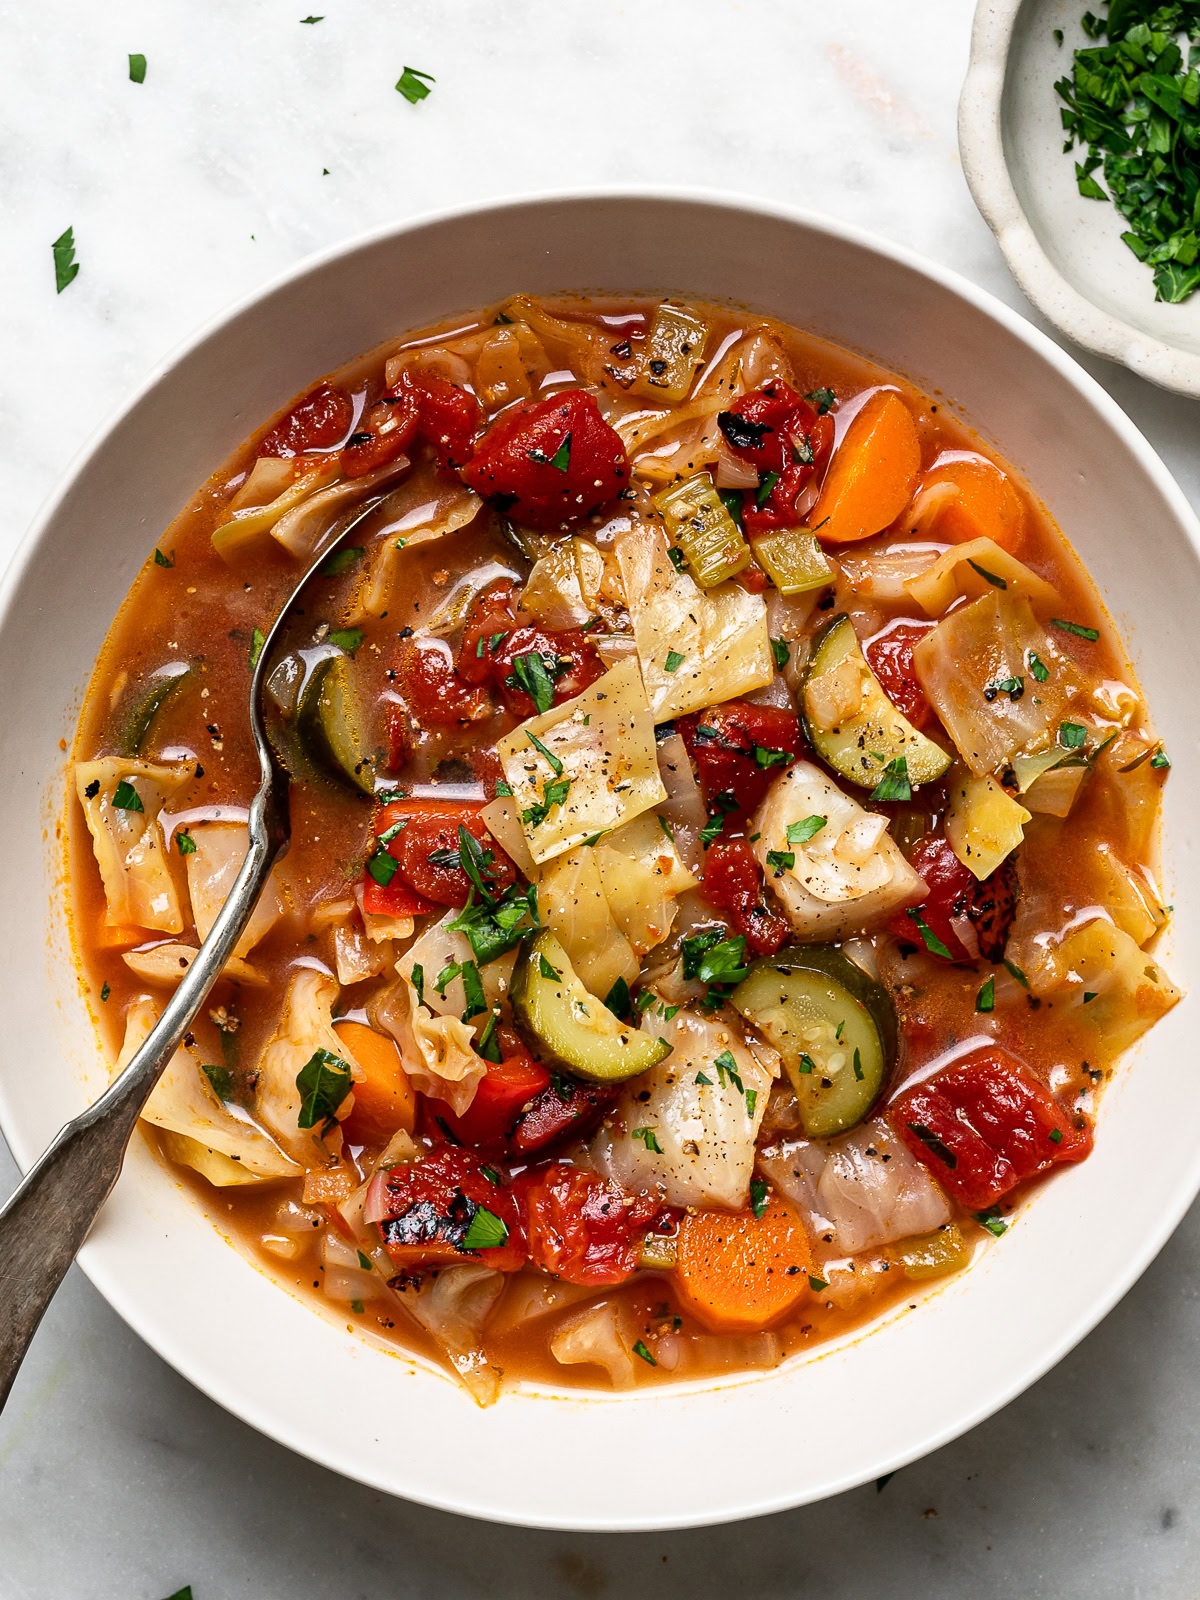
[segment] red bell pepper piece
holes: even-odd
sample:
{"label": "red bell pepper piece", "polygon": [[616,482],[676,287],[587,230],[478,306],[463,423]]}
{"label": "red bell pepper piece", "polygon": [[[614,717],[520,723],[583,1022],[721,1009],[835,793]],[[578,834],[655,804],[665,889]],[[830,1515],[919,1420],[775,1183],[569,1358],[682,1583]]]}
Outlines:
{"label": "red bell pepper piece", "polygon": [[511,515],[516,522],[537,528],[550,528],[577,521],[619,494],[629,481],[629,465],[621,436],[604,420],[593,396],[584,390],[567,390],[506,414],[485,433],[470,461],[461,470],[462,479],[496,509]]}
{"label": "red bell pepper piece", "polygon": [[941,1186],[965,1207],[977,1212],[993,1205],[1020,1184],[1059,1163],[1083,1161],[1092,1151],[1091,1126],[1070,1116],[1015,1056],[997,1046],[975,1051],[899,1096],[886,1113],[893,1127],[912,1153],[929,1168]]}
{"label": "red bell pepper piece", "polygon": [[452,1133],[465,1144],[480,1147],[494,1147],[506,1139],[526,1106],[537,1100],[551,1083],[550,1073],[526,1051],[518,1047],[497,1063],[489,1063],[486,1076],[478,1085],[474,1099],[465,1113],[456,1116],[442,1101],[430,1100],[429,1107],[431,1113],[442,1120]]}
{"label": "red bell pepper piece", "polygon": [[479,1157],[466,1148],[443,1146],[414,1163],[401,1164],[380,1175],[380,1196],[372,1186],[369,1199],[382,1198],[386,1213],[378,1225],[384,1245],[397,1266],[409,1271],[474,1258],[498,1271],[518,1271],[526,1261],[524,1230],[513,1191],[484,1171]]}

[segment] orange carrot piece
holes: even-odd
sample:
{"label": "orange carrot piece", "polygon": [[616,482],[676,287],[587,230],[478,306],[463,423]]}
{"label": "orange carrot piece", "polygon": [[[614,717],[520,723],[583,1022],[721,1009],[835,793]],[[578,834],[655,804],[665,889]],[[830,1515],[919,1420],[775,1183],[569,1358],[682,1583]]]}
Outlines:
{"label": "orange carrot piece", "polygon": [[158,934],[133,925],[113,924],[108,922],[106,916],[102,913],[93,941],[94,947],[100,949],[130,948],[141,945],[157,938],[165,938],[170,936]]}
{"label": "orange carrot piece", "polygon": [[333,1027],[364,1074],[354,1082],[354,1107],[342,1126],[346,1137],[352,1143],[373,1146],[384,1145],[396,1130],[413,1131],[416,1113],[416,1097],[394,1040],[360,1023],[339,1020]]}
{"label": "orange carrot piece", "polygon": [[813,1260],[805,1228],[794,1208],[773,1192],[760,1218],[748,1210],[735,1213],[713,1210],[685,1216],[679,1229],[676,1278],[683,1300],[705,1326],[716,1332],[754,1331],[781,1318],[809,1291]]}
{"label": "orange carrot piece", "polygon": [[1001,548],[1011,553],[1018,551],[1024,540],[1026,513],[1022,497],[1007,474],[987,457],[973,454],[949,452],[937,459],[921,479],[914,497],[914,510],[919,513],[920,498],[926,490],[945,484],[956,492],[933,501],[929,527],[936,537],[959,543],[982,537],[989,537]]}
{"label": "orange carrot piece", "polygon": [[921,465],[920,445],[915,422],[908,408],[893,390],[881,390],[872,395],[853,419],[833,457],[818,500],[807,522],[822,542],[843,543],[870,537],[888,527],[907,506]]}

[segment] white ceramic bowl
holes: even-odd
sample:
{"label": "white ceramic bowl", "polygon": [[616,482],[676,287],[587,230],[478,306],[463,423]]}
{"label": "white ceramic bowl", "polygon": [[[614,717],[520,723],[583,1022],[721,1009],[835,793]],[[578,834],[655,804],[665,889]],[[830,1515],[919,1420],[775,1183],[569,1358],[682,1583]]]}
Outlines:
{"label": "white ceramic bowl", "polygon": [[[392,229],[326,254],[235,309],[168,362],[77,462],[6,576],[0,613],[0,673],[7,708],[0,731],[0,871],[9,910],[0,927],[0,1120],[23,1166],[104,1078],[68,959],[55,828],[62,816],[63,759],[88,673],[114,614],[158,533],[247,431],[315,377],[401,330],[521,290],[668,290],[742,301],[865,352],[951,399],[1026,476],[1088,563],[1130,645],[1175,766],[1167,792],[1167,890],[1176,903],[1173,974],[1187,985],[1199,971],[1200,879],[1186,821],[1200,778],[1194,730],[1200,585],[1196,521],[1162,464],[1114,402],[1066,355],[1000,304],[952,275],[841,225],[781,209],[685,194],[596,194],[493,205]],[[136,1140],[120,1182],[80,1260],[112,1305],[166,1360],[239,1417],[319,1462],[392,1493],[489,1519],[577,1529],[661,1528],[722,1521],[810,1501],[882,1474],[961,1433],[1036,1379],[1098,1321],[1153,1257],[1200,1186],[1200,1080],[1193,1067],[1191,1000],[1158,1027],[1107,1094],[1094,1157],[1054,1179],[976,1268],[863,1338],[764,1376],[621,1397],[520,1391],[481,1412],[453,1381],[376,1348],[287,1294],[230,1247],[202,1210]]]}
{"label": "white ceramic bowl", "polygon": [[[1066,335],[1085,348],[1124,365],[1155,384],[1191,396],[1200,396],[1200,292],[1179,305],[1156,302],[1152,270],[1138,261],[1120,238],[1127,225],[1115,206],[1079,195],[1074,163],[1085,158],[1086,147],[1064,154],[1059,102],[1053,84],[1070,70],[1073,50],[1094,43],[1084,34],[1078,0],[978,0],[972,35],[970,63],[959,106],[959,143],[964,172],[976,203],[994,233],[1016,281],[1029,300]],[[1064,34],[1061,47],[1053,37],[1055,28]]]}

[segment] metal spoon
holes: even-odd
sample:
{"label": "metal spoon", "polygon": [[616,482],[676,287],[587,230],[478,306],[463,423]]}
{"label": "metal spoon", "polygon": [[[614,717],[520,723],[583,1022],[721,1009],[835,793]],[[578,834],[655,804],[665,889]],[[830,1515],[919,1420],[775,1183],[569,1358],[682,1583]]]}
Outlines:
{"label": "metal spoon", "polygon": [[334,538],[323,545],[266,634],[251,678],[249,721],[260,764],[261,781],[249,810],[249,849],[232,888],[211,929],[154,1028],[122,1072],[94,1104],[62,1128],[0,1211],[0,1260],[6,1264],[0,1299],[0,1410],[41,1319],[120,1173],[126,1148],[142,1108],[232,954],[253,913],[272,866],[286,851],[290,836],[289,779],[266,735],[262,714],[262,697],[270,655],[284,622],[310,580],[340,542],[380,503],[378,496],[360,507]]}

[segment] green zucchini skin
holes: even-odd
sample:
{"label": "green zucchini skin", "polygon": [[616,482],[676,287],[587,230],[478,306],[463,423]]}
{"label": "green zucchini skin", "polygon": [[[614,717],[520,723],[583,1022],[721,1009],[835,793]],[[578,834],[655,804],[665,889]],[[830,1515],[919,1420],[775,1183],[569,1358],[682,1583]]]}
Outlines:
{"label": "green zucchini skin", "polygon": [[897,1060],[898,1032],[894,1007],[887,991],[834,946],[793,946],[755,962],[729,1001],[779,1052],[798,1099],[804,1133],[810,1138],[829,1137],[852,1128],[864,1120],[879,1097]]}
{"label": "green zucchini skin", "polygon": [[166,705],[175,698],[187,681],[193,677],[193,667],[179,663],[154,673],[134,701],[125,719],[119,739],[119,755],[134,759],[142,754],[159,714]]}
{"label": "green zucchini skin", "polygon": [[578,1078],[601,1084],[619,1083],[636,1076],[658,1064],[671,1052],[668,1043],[617,1019],[599,999],[589,993],[577,977],[564,950],[552,931],[544,927],[528,936],[521,947],[510,984],[509,999],[517,1024],[536,1046],[539,1054]]}
{"label": "green zucchini skin", "polygon": [[337,655],[319,663],[304,690],[296,713],[296,732],[305,754],[318,769],[368,796],[373,796],[375,787],[376,757],[366,744],[363,730],[364,718],[353,680],[351,664],[345,656]]}
{"label": "green zucchini skin", "polygon": [[[863,654],[850,618],[844,613],[830,619],[817,631],[799,697],[805,732],[811,746],[836,773],[863,788],[874,788],[883,776],[885,766],[903,756],[909,780],[913,787],[939,780],[951,765],[951,756],[926,735],[918,731],[889,700]],[[862,674],[863,698],[860,710],[843,724],[832,729],[819,726],[810,706],[810,691],[816,680],[851,658]]]}

